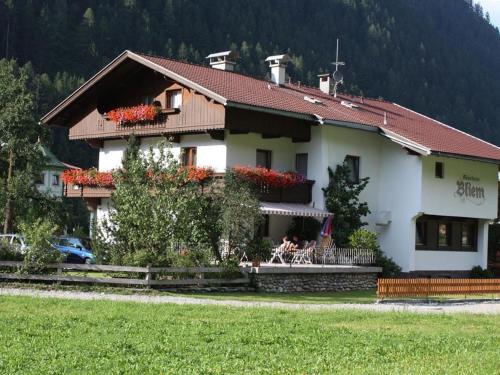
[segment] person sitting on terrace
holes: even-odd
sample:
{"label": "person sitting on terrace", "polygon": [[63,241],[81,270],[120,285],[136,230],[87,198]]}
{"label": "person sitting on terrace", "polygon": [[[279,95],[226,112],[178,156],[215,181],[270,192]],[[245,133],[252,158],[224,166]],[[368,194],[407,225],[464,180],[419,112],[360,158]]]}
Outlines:
{"label": "person sitting on terrace", "polygon": [[294,247],[294,246],[293,242],[289,240],[287,236],[284,236],[282,240],[282,245],[281,243],[280,248],[284,251],[291,251]]}

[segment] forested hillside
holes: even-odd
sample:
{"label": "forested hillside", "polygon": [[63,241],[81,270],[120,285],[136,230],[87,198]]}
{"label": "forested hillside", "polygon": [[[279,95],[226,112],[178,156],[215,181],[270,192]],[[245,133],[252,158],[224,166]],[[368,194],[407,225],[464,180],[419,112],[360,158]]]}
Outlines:
{"label": "forested hillside", "polygon": [[[294,56],[289,72],[293,80],[316,85],[318,73],[333,69],[330,63],[334,60],[336,37],[341,41],[341,59],[347,63],[344,72],[346,85],[343,90],[372,97],[384,97],[500,145],[500,33],[483,16],[481,11],[462,0],[278,0],[268,1],[242,0],[192,1],[184,0],[14,0],[1,0],[0,8],[0,57],[16,58],[21,63],[31,62],[37,75],[38,117],[124,49],[151,53],[201,63],[207,54],[231,48],[239,51],[238,71],[264,76],[268,70],[263,61],[267,55],[286,52]],[[71,152],[62,130],[54,131],[54,150],[63,160],[84,166],[96,161],[87,153]]]}

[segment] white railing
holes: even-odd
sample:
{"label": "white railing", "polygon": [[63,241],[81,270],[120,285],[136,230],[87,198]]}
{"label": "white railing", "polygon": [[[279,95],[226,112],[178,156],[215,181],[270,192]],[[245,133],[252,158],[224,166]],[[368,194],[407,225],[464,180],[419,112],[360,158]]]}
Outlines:
{"label": "white railing", "polygon": [[331,264],[374,264],[376,260],[376,255],[375,251],[369,249],[351,248],[338,248],[334,247],[329,249],[325,249],[323,252],[319,252],[316,257],[316,263]]}

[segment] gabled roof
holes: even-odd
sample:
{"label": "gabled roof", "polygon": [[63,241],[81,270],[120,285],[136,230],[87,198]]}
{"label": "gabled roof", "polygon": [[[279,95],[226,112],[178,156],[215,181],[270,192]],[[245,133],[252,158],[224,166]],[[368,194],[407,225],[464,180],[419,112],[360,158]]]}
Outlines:
{"label": "gabled roof", "polygon": [[47,168],[62,169],[79,169],[79,168],[63,162],[57,159],[57,157],[51,152],[49,148],[43,145],[39,144],[38,146],[41,152],[45,159],[45,167]]}
{"label": "gabled roof", "polygon": [[237,107],[268,112],[305,119],[326,124],[355,127],[378,132],[392,140],[422,154],[439,154],[486,160],[500,163],[500,148],[442,123],[394,103],[380,100],[369,99],[340,94],[335,98],[322,92],[318,89],[291,83],[278,86],[265,80],[233,72],[215,69],[205,66],[187,63],[161,57],[125,51],[45,116],[42,121],[49,124],[55,115],[71,104],[72,99],[82,94],[112,68],[127,59],[131,59],[187,86],[228,107]]}

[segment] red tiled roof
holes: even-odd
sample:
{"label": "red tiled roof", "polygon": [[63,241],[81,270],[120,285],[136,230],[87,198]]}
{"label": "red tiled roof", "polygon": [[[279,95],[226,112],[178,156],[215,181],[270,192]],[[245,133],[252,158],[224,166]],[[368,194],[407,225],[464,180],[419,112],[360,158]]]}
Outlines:
{"label": "red tiled roof", "polygon": [[[289,112],[312,116],[317,115],[327,120],[362,124],[390,131],[435,152],[489,159],[500,160],[500,148],[439,122],[393,103],[379,100],[362,98],[339,94],[336,98],[322,93],[319,89],[293,84],[287,84],[278,87],[264,80],[232,72],[219,70],[204,66],[186,63],[151,55],[137,54],[149,61],[179,75],[192,82],[222,97],[231,102]],[[342,100],[354,103],[359,108],[349,108],[341,104]],[[314,97],[322,102],[317,104],[304,100],[304,96]],[[384,116],[388,121],[384,125]]]}

